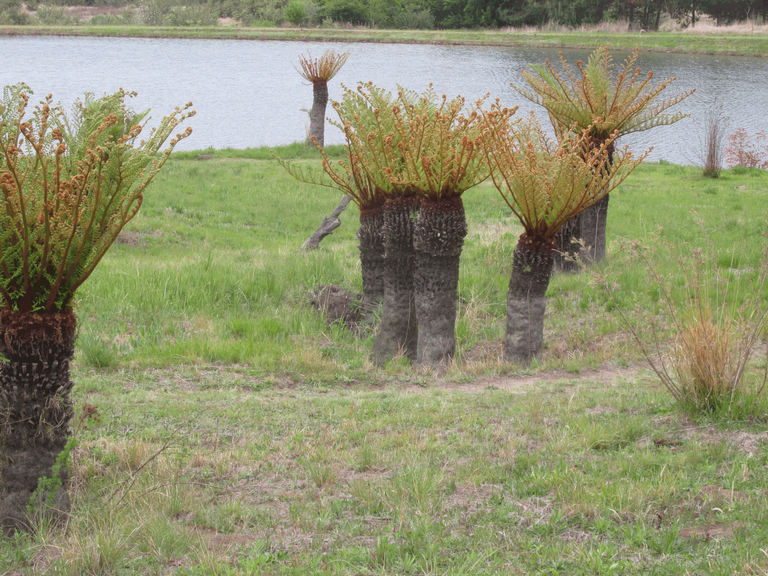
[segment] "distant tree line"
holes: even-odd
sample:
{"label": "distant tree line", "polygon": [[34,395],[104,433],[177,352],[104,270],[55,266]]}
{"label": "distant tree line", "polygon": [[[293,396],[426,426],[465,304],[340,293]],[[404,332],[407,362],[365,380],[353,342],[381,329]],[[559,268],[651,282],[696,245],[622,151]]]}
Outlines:
{"label": "distant tree line", "polygon": [[[26,0],[27,7],[34,10],[38,4],[73,5],[103,5],[122,6],[134,4],[139,8],[138,22],[149,24],[207,24],[219,17],[230,17],[252,26],[279,26],[286,22],[299,26],[328,26],[346,23],[379,28],[410,29],[437,29],[490,28],[557,25],[573,27],[619,21],[624,22],[632,29],[656,30],[664,18],[672,18],[683,26],[694,26],[702,16],[709,16],[719,25],[750,19],[766,22],[768,18],[768,0],[203,0],[50,0]],[[20,10],[21,0],[0,0],[0,23],[13,24],[31,23]]]}

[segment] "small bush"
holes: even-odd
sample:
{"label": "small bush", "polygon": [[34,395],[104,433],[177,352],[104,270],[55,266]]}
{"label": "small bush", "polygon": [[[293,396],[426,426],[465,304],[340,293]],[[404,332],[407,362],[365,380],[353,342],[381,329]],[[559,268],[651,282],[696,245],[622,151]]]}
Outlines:
{"label": "small bush", "polygon": [[726,136],[729,118],[724,114],[723,105],[715,100],[708,108],[703,123],[700,127],[699,139],[700,145],[698,152],[700,164],[703,168],[703,176],[711,178],[718,178],[722,169],[725,150]]}
{"label": "small bush", "polygon": [[[768,169],[768,144],[766,144],[766,135],[764,131],[757,132],[751,138],[745,128],[738,128],[728,137],[728,145],[726,149],[726,161],[730,167],[734,167],[757,168]],[[751,140],[754,136],[754,142]]]}
{"label": "small bush", "polygon": [[366,7],[360,0],[331,0],[325,4],[326,11],[326,15],[336,22],[348,22],[353,24],[357,24],[367,20]]}
{"label": "small bush", "polygon": [[163,25],[166,17],[171,11],[173,7],[173,0],[141,0],[138,5],[139,11],[139,19],[142,24],[153,26],[159,26]]}
{"label": "small bush", "polygon": [[213,7],[203,4],[198,5],[178,6],[171,9],[164,19],[164,25],[171,26],[216,26],[218,19],[218,13]]}
{"label": "small bush", "polygon": [[395,18],[395,25],[397,28],[411,30],[423,29],[425,30],[435,28],[435,18],[430,10],[414,4],[408,4]]}
{"label": "small bush", "polygon": [[99,14],[88,20],[87,24],[94,26],[108,26],[112,25],[116,26],[125,25],[131,25],[136,23],[136,15],[134,11],[129,9],[124,9],[120,15],[110,14]]}
{"label": "small bush", "polygon": [[14,6],[0,12],[0,25],[28,25],[30,22],[30,16],[24,12],[22,12],[20,8]]}
{"label": "small bush", "polygon": [[284,11],[285,18],[292,24],[295,26],[299,26],[306,18],[307,14],[304,4],[297,0],[292,0],[286,7]]}
{"label": "small bush", "polygon": [[65,26],[74,25],[79,23],[78,19],[66,15],[65,9],[62,7],[42,5],[39,5],[37,10],[33,18],[39,25],[54,26],[58,25]]}

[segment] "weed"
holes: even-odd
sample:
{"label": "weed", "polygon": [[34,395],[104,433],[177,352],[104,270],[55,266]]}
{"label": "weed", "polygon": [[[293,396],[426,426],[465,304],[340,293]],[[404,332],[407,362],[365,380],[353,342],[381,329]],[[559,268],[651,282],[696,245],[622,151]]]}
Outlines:
{"label": "weed", "polygon": [[100,369],[111,369],[116,368],[119,364],[119,354],[112,343],[97,335],[93,334],[89,334],[77,340],[77,348],[80,354],[79,359],[85,366],[89,366]]}
{"label": "weed", "polygon": [[703,123],[700,127],[699,140],[698,160],[703,169],[703,176],[710,178],[719,178],[723,163],[729,119],[725,116],[722,103],[718,103],[716,98],[709,106],[705,113]]}
{"label": "weed", "polygon": [[768,146],[765,141],[767,137],[764,131],[758,132],[754,134],[754,142],[745,128],[738,128],[728,138],[729,145],[726,149],[726,160],[731,167],[746,168],[757,168],[768,169]]}

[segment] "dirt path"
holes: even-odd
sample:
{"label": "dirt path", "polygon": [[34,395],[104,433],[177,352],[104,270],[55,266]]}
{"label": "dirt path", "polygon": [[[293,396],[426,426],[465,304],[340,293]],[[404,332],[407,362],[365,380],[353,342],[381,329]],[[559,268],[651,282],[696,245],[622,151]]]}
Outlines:
{"label": "dirt path", "polygon": [[523,393],[533,386],[553,383],[561,381],[595,381],[609,385],[617,379],[636,376],[644,367],[643,365],[634,365],[628,368],[618,368],[614,366],[602,366],[597,369],[585,369],[576,374],[560,370],[525,376],[506,376],[500,375],[478,378],[470,382],[461,382],[438,380],[426,387],[412,386],[404,388],[409,391],[423,391],[436,388],[440,389],[473,393],[482,392],[490,388],[510,391],[514,393]]}

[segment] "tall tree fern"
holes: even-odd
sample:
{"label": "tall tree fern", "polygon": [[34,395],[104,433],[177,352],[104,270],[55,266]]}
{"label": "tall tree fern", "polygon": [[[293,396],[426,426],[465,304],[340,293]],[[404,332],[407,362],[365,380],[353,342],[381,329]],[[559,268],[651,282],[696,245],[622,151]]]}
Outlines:
{"label": "tall tree fern", "polygon": [[[139,210],[146,187],[166,161],[177,142],[192,133],[190,127],[175,136],[166,150],[159,152],[180,122],[195,113],[186,106],[167,116],[142,140],[144,114],[135,114],[125,104],[130,94],[122,91],[99,98],[88,94],[68,115],[60,105],[53,106],[50,94],[29,112],[30,88],[20,84],[6,87],[0,104],[0,309],[0,443],[0,521],[7,531],[22,527],[27,523],[27,505],[40,477],[51,477],[54,463],[67,443],[72,409],[69,364],[73,356],[77,322],[71,304],[77,289],[92,273],[122,229]],[[52,496],[58,511],[69,506],[65,487]]]}

